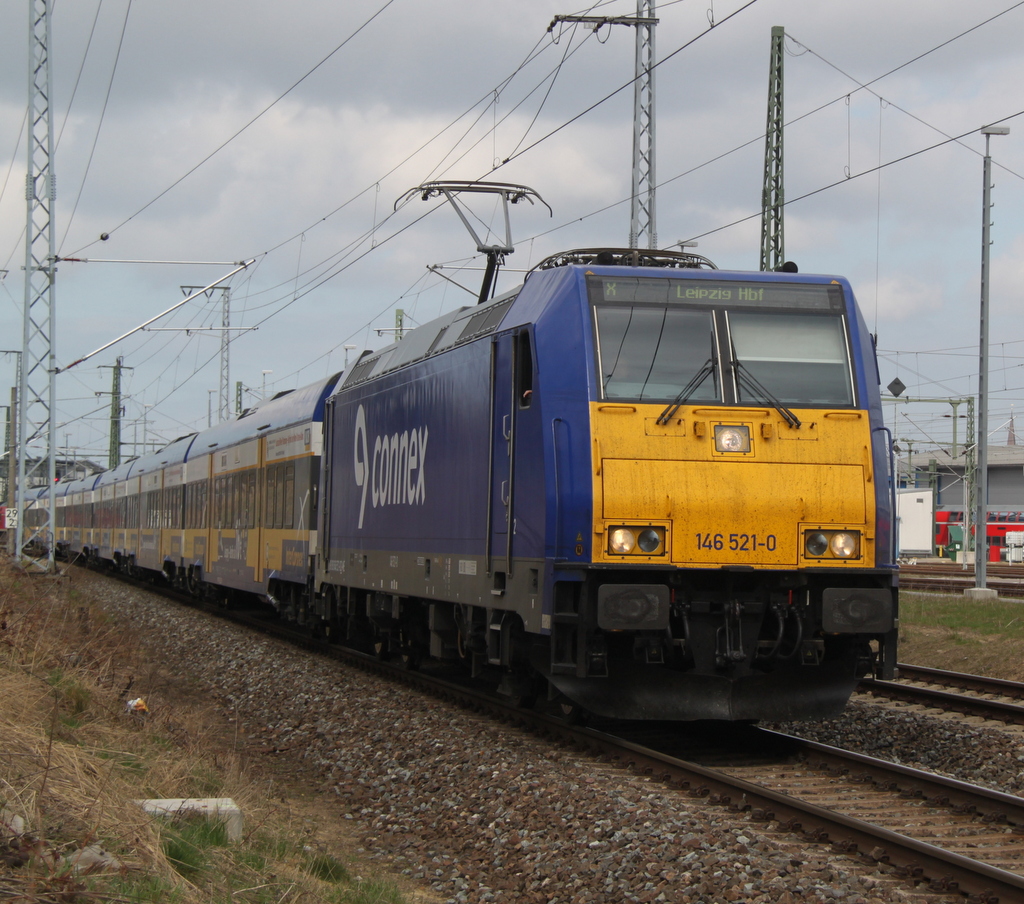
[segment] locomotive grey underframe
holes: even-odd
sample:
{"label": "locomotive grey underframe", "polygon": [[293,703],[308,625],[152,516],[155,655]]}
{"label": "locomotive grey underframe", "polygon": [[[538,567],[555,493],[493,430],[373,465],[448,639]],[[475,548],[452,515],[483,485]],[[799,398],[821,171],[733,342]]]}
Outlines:
{"label": "locomotive grey underframe", "polygon": [[489,609],[515,612],[522,619],[526,632],[533,634],[546,633],[542,608],[542,592],[545,563],[543,559],[515,559],[511,572],[487,569],[487,557],[455,554],[397,553],[390,551],[348,549],[332,550],[320,576],[321,592],[324,586],[345,587],[423,600],[475,606]]}
{"label": "locomotive grey underframe", "polygon": [[[564,695],[592,711],[611,718],[754,719],[829,718],[842,712],[862,672],[871,668],[866,648],[859,657],[859,670],[851,658],[824,659],[825,641],[817,635],[818,620],[827,636],[875,636],[882,649],[881,661],[874,664],[877,677],[893,677],[896,667],[896,625],[893,574],[872,569],[817,569],[772,573],[777,581],[792,581],[806,600],[805,616],[810,619],[799,653],[780,668],[765,672],[752,666],[771,587],[758,584],[734,595],[728,588],[729,574],[755,576],[751,569],[678,570],[674,576],[683,579],[680,590],[698,576],[709,584],[690,595],[694,667],[686,672],[665,667],[654,644],[662,619],[660,603],[666,599],[660,579],[676,583],[665,569],[641,566],[632,571],[632,583],[624,583],[630,575],[604,566],[592,567],[583,585],[590,583],[590,612],[582,601],[578,612],[581,625],[574,663],[552,660],[550,672],[540,661],[534,663]],[[592,629],[607,627],[627,630],[643,650],[645,638],[650,641],[654,659],[602,657],[602,637]],[[624,624],[613,624],[613,614],[602,605],[620,591],[627,600],[635,590],[652,605],[632,608],[638,620],[632,631]],[[738,603],[734,615],[738,643],[727,650],[718,650],[715,638],[731,602]],[[716,661],[715,652],[747,651],[742,661]],[[557,636],[552,639],[553,652],[559,647]],[[556,603],[555,634],[560,621]],[[785,586],[779,583],[773,590],[775,596]]]}

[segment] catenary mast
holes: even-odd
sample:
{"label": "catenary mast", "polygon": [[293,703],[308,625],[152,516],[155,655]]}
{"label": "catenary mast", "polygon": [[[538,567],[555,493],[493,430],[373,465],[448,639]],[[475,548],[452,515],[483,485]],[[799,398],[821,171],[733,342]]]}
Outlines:
{"label": "catenary mast", "polygon": [[[28,117],[26,188],[27,213],[23,329],[23,347],[21,356],[17,493],[19,513],[16,535],[16,555],[20,556],[26,543],[37,540],[48,548],[47,558],[33,561],[50,571],[54,570],[54,486],[56,475],[53,423],[56,394],[54,285],[56,272],[55,235],[53,220],[56,185],[53,163],[52,65],[49,57],[51,0],[29,0]],[[30,486],[48,486],[49,504],[37,513],[30,528],[26,523],[24,493]]]}
{"label": "catenary mast", "polygon": [[634,90],[633,146],[629,248],[638,248],[645,238],[647,248],[657,248],[657,238],[655,200],[656,191],[655,146],[655,69],[656,65],[654,31],[657,21],[654,0],[637,0],[637,13],[635,17],[614,17],[591,15],[557,15],[549,26],[549,32],[562,22],[589,24],[595,31],[606,25],[624,25],[636,28]]}
{"label": "catenary mast", "polygon": [[771,31],[771,59],[770,63],[762,206],[760,271],[778,270],[784,262],[784,227],[783,116],[783,66],[785,33],[783,26],[774,26]]}
{"label": "catenary mast", "polygon": [[655,4],[654,0],[637,0],[636,52],[634,95],[633,168],[629,248],[638,248],[642,240],[646,237],[646,248],[657,249],[656,208],[655,127]]}

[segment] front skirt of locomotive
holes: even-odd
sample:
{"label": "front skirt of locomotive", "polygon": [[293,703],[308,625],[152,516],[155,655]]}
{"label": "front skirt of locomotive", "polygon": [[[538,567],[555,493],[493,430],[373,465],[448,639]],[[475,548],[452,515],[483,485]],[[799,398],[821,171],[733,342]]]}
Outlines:
{"label": "front skirt of locomotive", "polygon": [[753,673],[739,677],[696,675],[641,663],[617,662],[610,664],[608,677],[582,678],[566,675],[547,675],[560,692],[595,715],[615,719],[764,721],[813,720],[835,717],[842,712],[858,682],[850,662],[840,661],[767,673]]}

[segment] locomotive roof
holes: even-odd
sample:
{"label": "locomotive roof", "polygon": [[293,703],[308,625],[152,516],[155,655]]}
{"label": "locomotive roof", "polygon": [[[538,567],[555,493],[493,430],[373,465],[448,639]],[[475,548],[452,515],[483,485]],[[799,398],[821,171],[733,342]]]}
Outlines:
{"label": "locomotive roof", "polygon": [[339,391],[423,358],[495,331],[520,290],[521,286],[478,305],[461,307],[410,331],[404,338],[376,351],[364,351],[360,357],[348,370],[338,387]]}

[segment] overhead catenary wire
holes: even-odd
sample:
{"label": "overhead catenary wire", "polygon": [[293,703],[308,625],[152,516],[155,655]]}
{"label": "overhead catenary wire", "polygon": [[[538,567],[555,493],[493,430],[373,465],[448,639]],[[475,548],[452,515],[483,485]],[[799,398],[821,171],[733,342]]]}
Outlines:
{"label": "overhead catenary wire", "polygon": [[[107,230],[105,234],[111,235],[153,205],[215,156],[236,138],[252,126],[341,50],[389,8],[397,0],[385,0],[384,4],[365,20],[338,45],[315,65],[294,82],[283,92],[223,142],[190,169],[144,205],[113,228]],[[84,248],[75,252],[76,256]]]}
{"label": "overhead catenary wire", "polygon": [[[67,219],[64,235],[58,244],[59,248],[66,239],[78,208],[95,153],[111,94],[118,65],[123,47],[133,0],[128,0],[115,55],[102,105],[87,158],[85,168],[71,212]],[[82,68],[94,35],[100,7],[98,5],[91,29],[83,61]],[[78,86],[77,79],[68,110],[69,115]],[[81,69],[77,78],[81,79]],[[59,150],[59,135],[57,145]]]}

